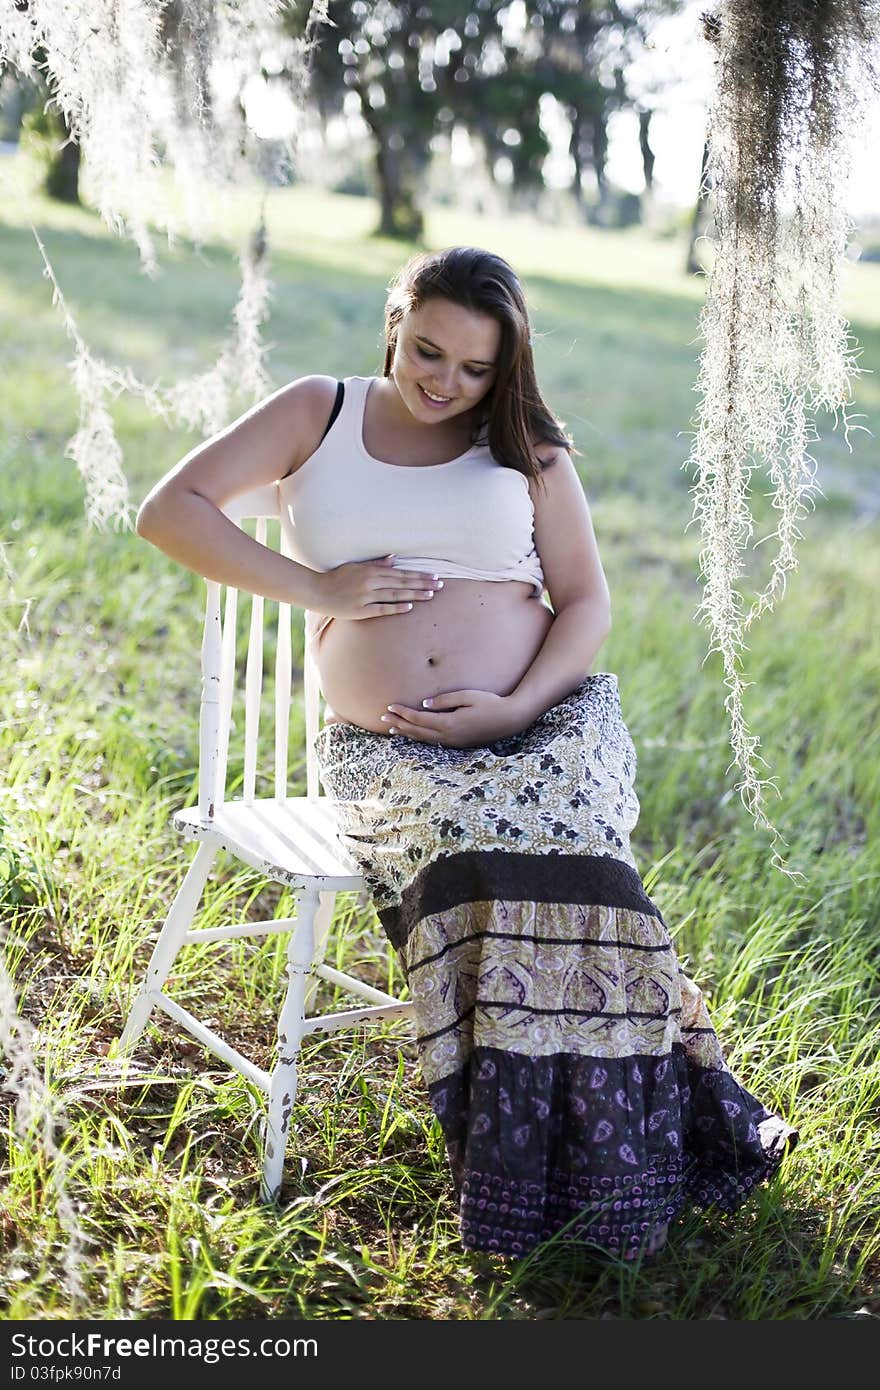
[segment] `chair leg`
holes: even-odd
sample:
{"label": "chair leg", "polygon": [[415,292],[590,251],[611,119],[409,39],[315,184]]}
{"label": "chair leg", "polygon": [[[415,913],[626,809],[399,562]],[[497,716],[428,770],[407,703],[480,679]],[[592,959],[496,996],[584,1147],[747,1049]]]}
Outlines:
{"label": "chair leg", "polygon": [[143,981],[130,1011],[118,1044],[118,1055],[124,1055],[132,1050],[147,1025],[154,1006],[150,996],[162,989],[194,917],[209,873],[218,852],[217,847],[202,841],[172,904],[155,946]]}
{"label": "chair leg", "polygon": [[[320,904],[315,918],[314,929],[314,955],[312,968],[324,963],[337,895],[336,890],[320,892]],[[306,1016],[311,1013],[319,981],[317,976],[312,975],[307,985],[304,1004]]]}
{"label": "chair leg", "polygon": [[301,895],[297,913],[297,924],[289,939],[287,953],[288,986],[278,1022],[278,1055],[270,1077],[268,1112],[264,1132],[264,1157],[260,1199],[266,1203],[276,1202],[280,1194],[289,1126],[298,1085],[298,1059],[305,1015],[305,996],[315,951],[315,921],[321,896],[317,889],[304,889]]}

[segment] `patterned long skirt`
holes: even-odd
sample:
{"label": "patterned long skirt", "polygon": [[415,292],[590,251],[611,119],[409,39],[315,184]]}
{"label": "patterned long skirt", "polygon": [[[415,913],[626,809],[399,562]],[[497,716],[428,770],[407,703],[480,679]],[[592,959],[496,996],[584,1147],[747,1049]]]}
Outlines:
{"label": "patterned long skirt", "polygon": [[343,721],[325,726],[315,740],[322,785],[338,804],[342,841],[359,864],[384,930],[399,955],[415,1008],[419,1058],[431,1105],[445,1136],[464,1246],[519,1257],[557,1233],[628,1260],[659,1247],[669,1222],[687,1204],[730,1212],[778,1168],[798,1132],[742,1087],[727,1065],[700,990],[682,971],[662,915],[645,890],[629,845],[640,807],[634,787],[637,754],[621,711],[617,676],[601,671],[523,731],[481,747],[457,749],[375,734]]}

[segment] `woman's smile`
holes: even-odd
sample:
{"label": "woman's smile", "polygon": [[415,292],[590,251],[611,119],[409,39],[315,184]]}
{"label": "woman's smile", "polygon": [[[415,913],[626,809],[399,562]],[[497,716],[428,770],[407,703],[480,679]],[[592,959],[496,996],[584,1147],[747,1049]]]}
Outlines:
{"label": "woman's smile", "polygon": [[420,393],[428,405],[436,409],[441,409],[451,403],[454,398],[441,396],[430,392],[424,387],[417,383]]}

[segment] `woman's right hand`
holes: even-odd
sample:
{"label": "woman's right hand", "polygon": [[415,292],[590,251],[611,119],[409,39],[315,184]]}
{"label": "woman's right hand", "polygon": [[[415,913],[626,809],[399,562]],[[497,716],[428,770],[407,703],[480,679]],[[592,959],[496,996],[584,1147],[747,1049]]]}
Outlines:
{"label": "woman's right hand", "polygon": [[421,571],[394,569],[392,554],[377,559],[359,562],[349,562],[328,571],[316,573],[316,601],[313,608],[323,615],[355,620],[410,611],[414,602],[429,600],[444,583],[439,578]]}

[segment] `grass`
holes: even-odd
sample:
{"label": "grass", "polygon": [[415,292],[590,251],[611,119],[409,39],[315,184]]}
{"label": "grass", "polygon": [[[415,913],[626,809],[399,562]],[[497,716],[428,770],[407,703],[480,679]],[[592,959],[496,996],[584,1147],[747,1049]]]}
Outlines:
{"label": "grass", "polygon": [[[523,274],[533,315],[545,398],[572,429],[614,603],[614,628],[596,667],[618,672],[625,717],[637,747],[641,816],[632,842],[646,886],[669,924],[683,965],[704,990],[731,1066],[751,1091],[798,1123],[802,1140],[778,1179],[733,1216],[686,1214],[674,1224],[666,1252],[644,1268],[597,1264],[557,1242],[518,1264],[465,1253],[459,1244],[443,1145],[418,1075],[413,1044],[401,1025],[307,1044],[281,1213],[257,1203],[259,1095],[162,1020],[150,1028],[138,1052],[139,1072],[124,1086],[105,1058],[191,852],[168,828],[171,809],[192,802],[197,758],[197,647],[204,585],[129,533],[88,531],[79,478],[62,453],[77,421],[65,341],[27,224],[34,219],[84,334],[95,351],[166,383],[209,362],[236,298],[233,244],[254,212],[248,194],[228,195],[222,224],[231,241],[165,251],[159,281],[145,280],[131,248],[112,239],[89,211],[54,208],[24,187],[0,226],[3,482],[0,529],[11,574],[3,609],[0,901],[20,1010],[36,1029],[38,1066],[63,1113],[55,1131],[82,1240],[79,1299],[61,1274],[66,1236],[44,1153],[12,1127],[9,1089],[4,1096],[0,1289],[5,1319],[658,1319],[814,1319],[880,1316],[880,1076],[877,993],[878,825],[878,456],[873,436],[856,434],[851,455],[823,421],[818,477],[826,494],[802,525],[801,561],[781,605],[751,636],[747,714],[782,793],[768,808],[803,883],[770,868],[767,839],[752,826],[734,789],[719,668],[693,618],[700,595],[686,460],[703,285],[682,275],[683,247],[673,240],[430,211],[429,244],[474,241],[506,254]],[[269,198],[275,295],[269,332],[273,381],[312,371],[368,373],[379,369],[383,290],[407,249],[369,236],[374,204],[297,186]],[[174,994],[264,1066],[270,1059],[285,954],[281,941],[225,943],[178,959]],[[114,410],[135,502],[192,442],[123,398]],[[354,894],[339,897],[333,959],[400,984],[370,906]],[[205,925],[287,912],[290,895],[227,863],[207,894]],[[847,267],[846,304],[868,369],[880,362],[880,271],[869,265]],[[855,405],[872,425],[880,405],[876,374],[858,379]],[[757,496],[758,537],[772,528],[769,504]],[[290,781],[302,788],[301,722]],[[750,557],[756,583],[766,547]]]}

